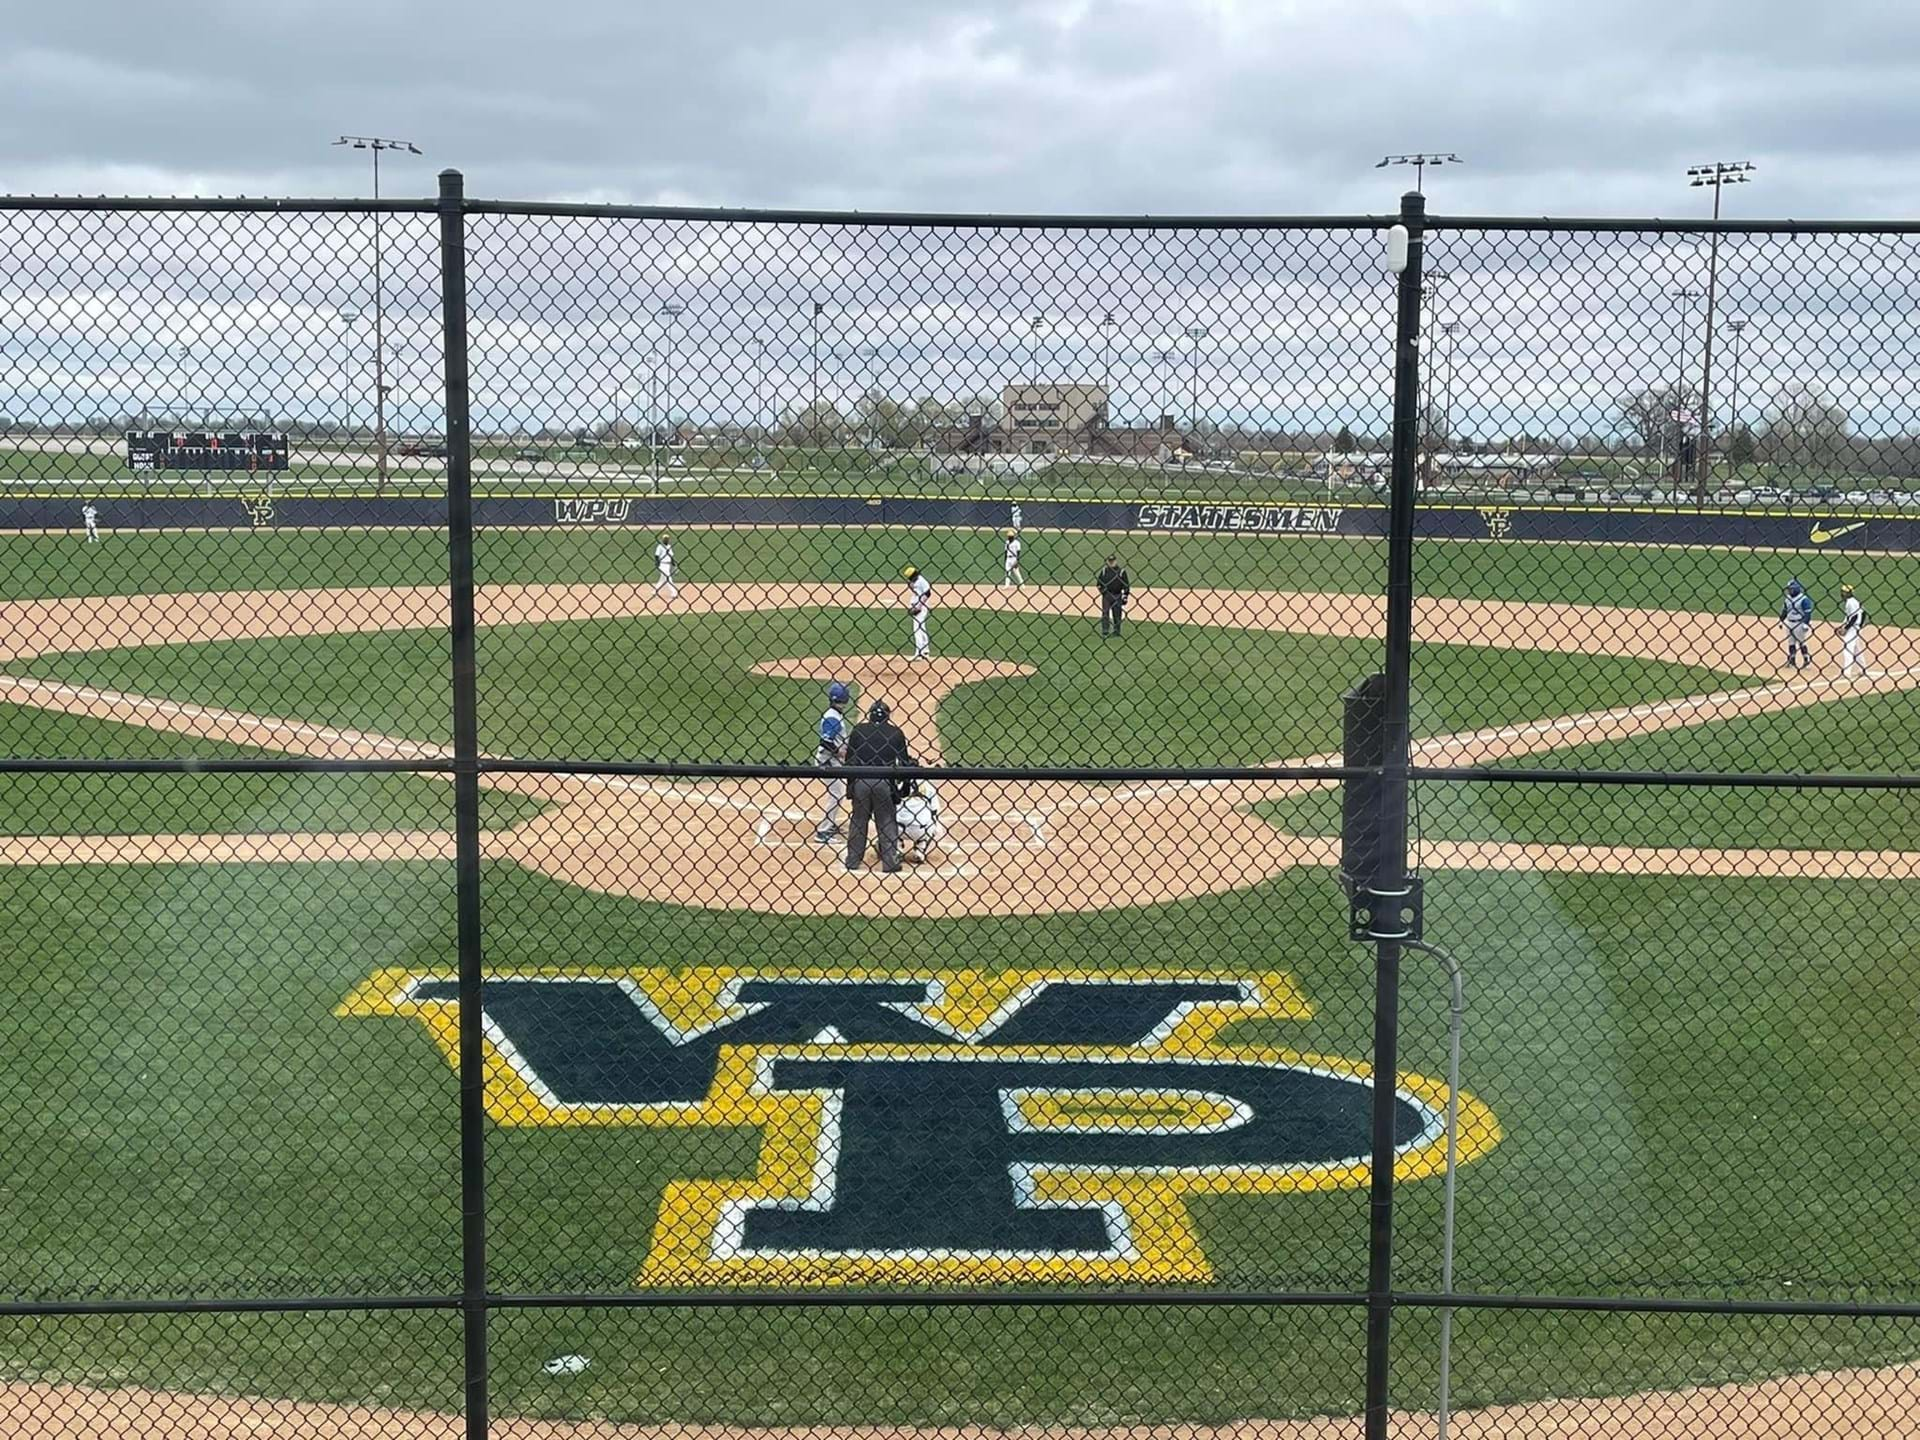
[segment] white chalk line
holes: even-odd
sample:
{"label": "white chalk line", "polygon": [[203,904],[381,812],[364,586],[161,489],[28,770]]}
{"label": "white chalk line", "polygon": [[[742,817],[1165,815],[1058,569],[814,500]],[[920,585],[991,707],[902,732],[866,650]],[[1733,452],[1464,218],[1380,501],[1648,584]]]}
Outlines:
{"label": "white chalk line", "polygon": [[329,741],[412,758],[452,759],[452,749],[427,743],[398,740],[368,732],[255,715],[213,707],[142,696],[76,684],[0,675],[0,687],[53,695],[134,710],[211,722],[225,720],[246,728],[316,740]]}
{"label": "white chalk line", "polygon": [[[1624,720],[1659,718],[1678,713],[1699,711],[1698,723],[1747,718],[1748,714],[1719,715],[1712,712],[1727,706],[1792,696],[1819,694],[1817,705],[1878,693],[1896,693],[1902,686],[1886,692],[1863,689],[1849,678],[1836,675],[1664,700],[1430,738],[1413,743],[1412,752],[1416,760],[1484,744],[1573,732]],[[1275,781],[1249,780],[1173,780],[1125,788],[1075,801],[1063,811],[1087,810],[1190,791],[1244,784],[1288,783],[1278,776]],[[1335,753],[1274,762],[1274,769],[1342,766],[1345,757]],[[1910,680],[1920,675],[1920,667],[1904,667],[1862,673],[1865,681]],[[1305,779],[1295,782],[1305,786],[1333,785],[1338,781]],[[1580,743],[1599,743],[1613,737],[1602,734],[1583,739]]]}

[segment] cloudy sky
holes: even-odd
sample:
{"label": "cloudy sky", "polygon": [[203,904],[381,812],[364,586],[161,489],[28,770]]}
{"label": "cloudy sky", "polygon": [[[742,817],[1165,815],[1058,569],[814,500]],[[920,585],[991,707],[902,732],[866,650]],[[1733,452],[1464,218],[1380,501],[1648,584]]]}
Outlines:
{"label": "cloudy sky", "polygon": [[1382,153],[1422,147],[1458,151],[1467,164],[1430,185],[1437,209],[1513,213],[1697,213],[1702,199],[1680,179],[1688,162],[1755,159],[1759,182],[1729,196],[1748,215],[1911,216],[1920,167],[1920,8],[1881,0],[1681,0],[1366,0],[550,0],[537,6],[488,0],[77,0],[15,7],[0,60],[0,191],[349,194],[367,183],[361,158],[327,145],[342,130],[416,139],[426,158],[393,166],[390,186],[424,193],[441,165],[463,167],[475,195],[650,202],[1103,212],[1344,212],[1388,209],[1402,180],[1371,168]]}

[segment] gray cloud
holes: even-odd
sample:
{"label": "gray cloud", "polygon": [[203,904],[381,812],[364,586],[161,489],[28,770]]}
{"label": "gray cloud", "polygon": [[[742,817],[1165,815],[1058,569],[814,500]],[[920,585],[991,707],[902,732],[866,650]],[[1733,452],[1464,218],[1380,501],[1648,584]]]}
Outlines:
{"label": "gray cloud", "polygon": [[732,0],[684,5],[585,0],[526,7],[475,0],[413,4],[91,0],[13,15],[0,75],[0,188],[18,191],[362,192],[365,168],[326,144],[339,131],[389,132],[420,141],[426,160],[393,163],[390,187],[425,193],[438,166],[460,165],[477,195],[929,209],[1312,212],[1389,209],[1404,177],[1370,168],[1381,152],[1422,145],[1457,149],[1470,163],[1431,186],[1437,208],[1529,213],[1697,213],[1678,171],[1696,159],[1754,158],[1762,178],[1736,197],[1742,214],[1901,216],[1915,208],[1920,12],[1867,1],[1574,5],[1542,0],[1296,0],[1003,0],[999,3]]}

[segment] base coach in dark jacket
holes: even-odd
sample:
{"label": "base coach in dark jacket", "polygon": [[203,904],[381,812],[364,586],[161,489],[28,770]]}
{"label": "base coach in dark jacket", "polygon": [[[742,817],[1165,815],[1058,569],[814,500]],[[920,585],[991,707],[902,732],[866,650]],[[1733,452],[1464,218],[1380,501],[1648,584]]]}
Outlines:
{"label": "base coach in dark jacket", "polygon": [[[881,864],[886,873],[899,873],[901,866],[895,804],[897,796],[894,779],[862,777],[850,781],[851,818],[845,864],[848,871],[855,871],[865,862],[870,818],[877,830]],[[890,722],[890,711],[882,701],[870,706],[865,722],[855,725],[849,735],[845,765],[907,767],[913,764],[903,732]]]}
{"label": "base coach in dark jacket", "polygon": [[1103,636],[1120,634],[1125,609],[1130,596],[1130,583],[1127,572],[1114,555],[1110,555],[1096,578],[1101,600],[1101,632]]}

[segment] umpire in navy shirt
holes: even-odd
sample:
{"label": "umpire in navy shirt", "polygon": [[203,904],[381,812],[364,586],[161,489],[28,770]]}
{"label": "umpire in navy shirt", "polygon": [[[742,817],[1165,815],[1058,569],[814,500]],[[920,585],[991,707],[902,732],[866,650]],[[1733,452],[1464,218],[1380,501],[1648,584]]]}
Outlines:
{"label": "umpire in navy shirt", "polygon": [[1125,611],[1130,595],[1130,582],[1126,569],[1120,563],[1117,555],[1109,555],[1105,564],[1096,577],[1101,601],[1101,632],[1103,636],[1120,634]]}
{"label": "umpire in navy shirt", "polygon": [[[865,863],[870,820],[876,830],[882,868],[888,874],[902,870],[896,814],[897,787],[904,788],[907,778],[859,777],[850,779],[851,817],[845,863],[847,871],[856,871]],[[914,764],[903,731],[891,722],[889,708],[878,700],[869,708],[865,721],[854,726],[848,738],[845,764],[850,767],[870,766],[909,767]]]}

